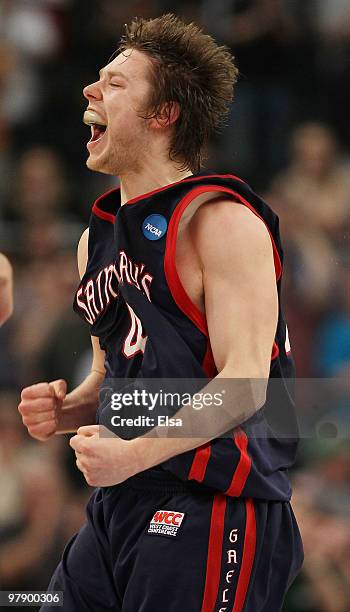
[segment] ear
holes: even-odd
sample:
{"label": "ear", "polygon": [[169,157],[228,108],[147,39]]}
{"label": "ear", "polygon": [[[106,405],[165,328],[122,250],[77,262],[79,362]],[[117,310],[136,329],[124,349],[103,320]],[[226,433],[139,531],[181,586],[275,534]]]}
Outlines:
{"label": "ear", "polygon": [[170,126],[176,122],[180,115],[180,105],[176,102],[169,102],[164,104],[161,110],[155,118],[151,119],[151,127],[158,129],[161,128],[165,128]]}

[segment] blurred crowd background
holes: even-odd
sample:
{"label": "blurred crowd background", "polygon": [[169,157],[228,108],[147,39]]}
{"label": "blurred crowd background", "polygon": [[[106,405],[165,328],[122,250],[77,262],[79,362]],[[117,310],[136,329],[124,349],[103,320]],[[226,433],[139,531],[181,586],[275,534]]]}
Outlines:
{"label": "blurred crowd background", "polygon": [[[226,131],[209,145],[207,169],[227,170],[242,177],[264,196],[280,216],[286,258],[284,296],[291,341],[300,377],[346,377],[350,369],[350,107],[350,0],[205,0],[199,1],[111,0],[0,0],[0,248],[12,261],[15,271],[15,314],[0,331],[0,589],[44,589],[67,540],[83,523],[85,502],[91,492],[76,469],[65,435],[44,444],[32,441],[21,424],[17,410],[20,388],[35,382],[65,378],[71,388],[81,380],[90,365],[89,331],[72,311],[72,300],[77,283],[76,244],[82,230],[87,226],[93,199],[117,182],[113,178],[89,172],[85,165],[89,129],[82,125],[83,86],[93,81],[116,47],[124,24],[136,15],[150,17],[170,11],[198,23],[231,48],[242,73]],[[294,504],[303,534],[306,557],[303,571],[289,595],[283,612],[347,612],[350,608],[350,442],[340,435],[333,438],[303,440],[294,474]],[[348,405],[341,409],[348,420]]]}

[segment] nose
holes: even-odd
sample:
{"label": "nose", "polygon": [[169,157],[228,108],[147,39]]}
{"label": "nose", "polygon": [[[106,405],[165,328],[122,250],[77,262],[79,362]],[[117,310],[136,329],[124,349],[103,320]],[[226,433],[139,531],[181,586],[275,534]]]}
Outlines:
{"label": "nose", "polygon": [[84,87],[83,92],[84,97],[88,100],[93,99],[101,100],[102,99],[102,95],[101,90],[99,86],[99,81],[97,81]]}

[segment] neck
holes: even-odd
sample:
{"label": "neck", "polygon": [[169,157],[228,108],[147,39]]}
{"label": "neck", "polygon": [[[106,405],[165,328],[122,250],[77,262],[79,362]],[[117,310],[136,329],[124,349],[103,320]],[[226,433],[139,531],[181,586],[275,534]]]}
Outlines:
{"label": "neck", "polygon": [[120,175],[121,203],[123,205],[128,201],[154,190],[182,180],[183,179],[192,175],[189,170],[181,171],[172,163],[159,165],[153,164],[151,159],[146,167],[141,169],[137,172],[131,172]]}

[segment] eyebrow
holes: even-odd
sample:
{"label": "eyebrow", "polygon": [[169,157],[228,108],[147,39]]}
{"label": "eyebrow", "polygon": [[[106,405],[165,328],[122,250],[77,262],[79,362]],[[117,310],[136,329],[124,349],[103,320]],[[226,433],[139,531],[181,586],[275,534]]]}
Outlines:
{"label": "eyebrow", "polygon": [[105,74],[111,78],[115,76],[118,77],[122,77],[124,80],[129,81],[129,80],[122,72],[118,71],[112,72],[108,70],[104,69],[100,69],[102,70],[99,70],[99,75],[102,79]]}

